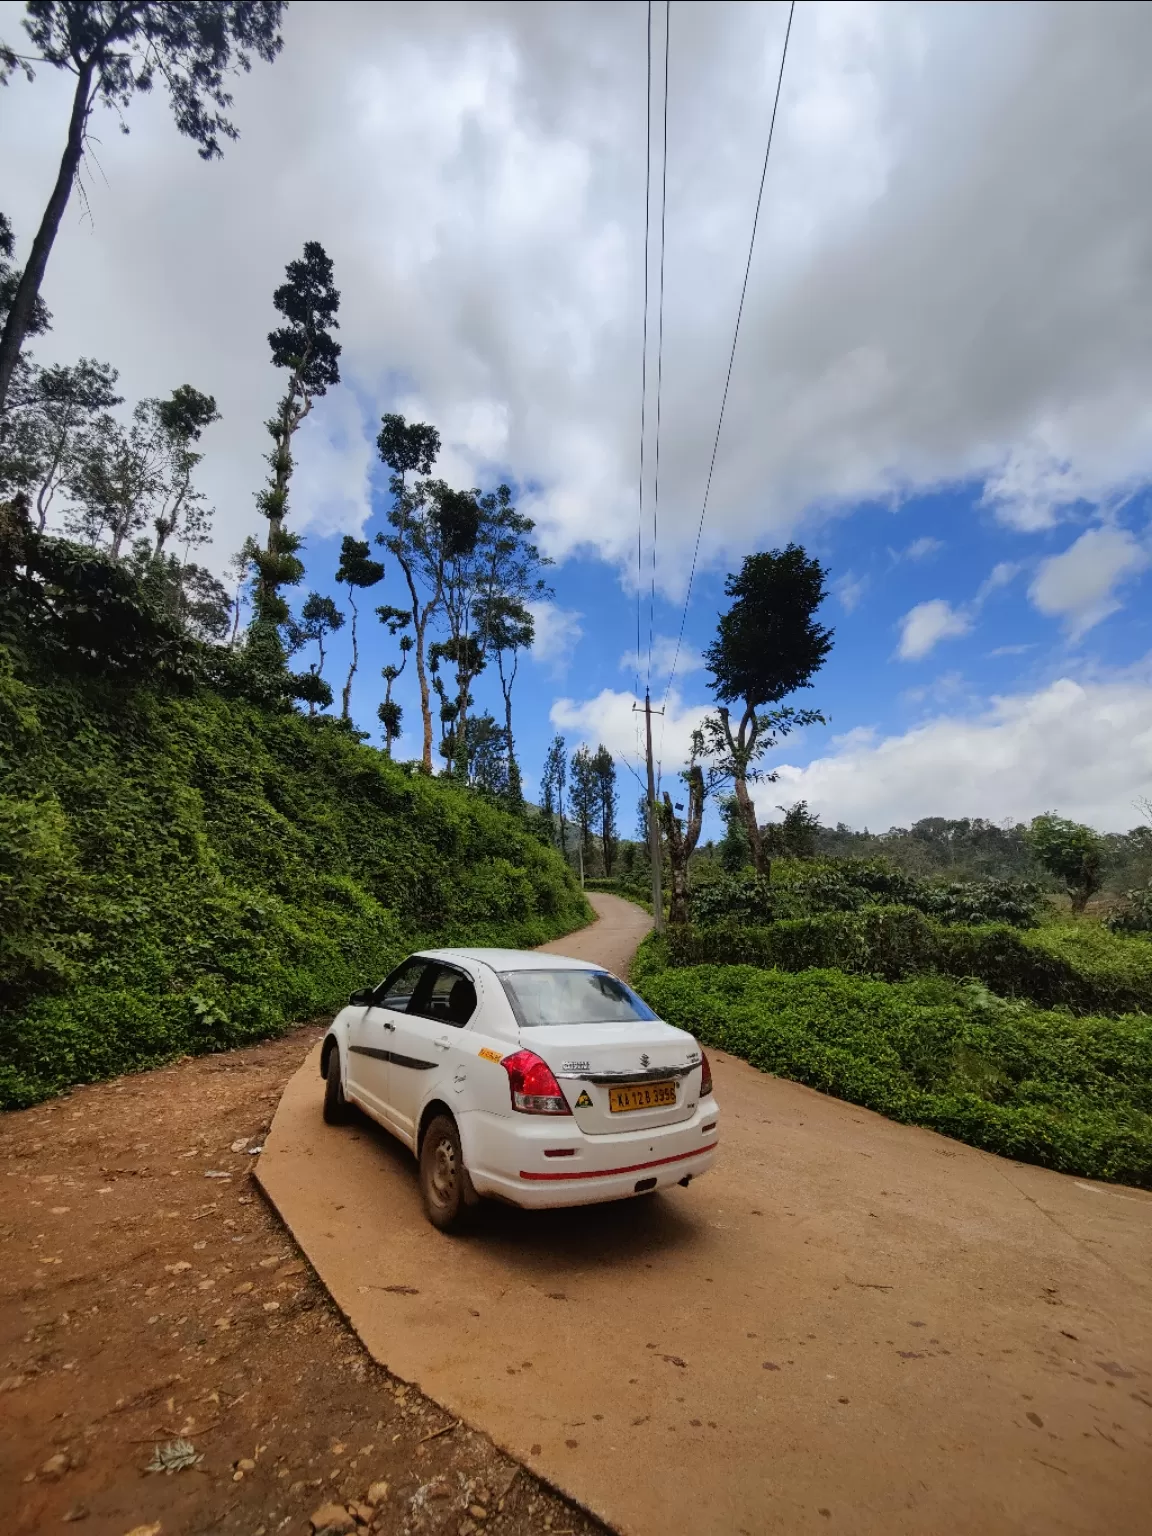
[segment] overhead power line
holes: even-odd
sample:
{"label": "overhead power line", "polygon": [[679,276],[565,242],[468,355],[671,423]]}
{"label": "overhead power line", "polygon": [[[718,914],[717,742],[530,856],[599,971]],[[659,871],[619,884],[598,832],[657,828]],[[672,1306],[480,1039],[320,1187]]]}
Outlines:
{"label": "overhead power line", "polygon": [[647,341],[648,331],[651,162],[652,48],[652,0],[648,0],[647,17],[646,175],[645,200],[644,281],[642,336],[642,363],[639,464],[636,601],[636,688],[639,693],[638,667],[641,653],[642,569],[642,544],[644,505],[647,381]]}
{"label": "overhead power line", "polygon": [[695,542],[688,583],[673,662],[665,697],[665,708],[676,673],[694,581],[703,530],[732,375],[739,333],[748,285],[752,259],[778,110],[796,0],[791,0],[769,127],[766,149],[762,168],[741,292],[721,404]]}
{"label": "overhead power line", "polygon": [[671,0],[666,0],[664,66],[661,209],[659,244],[658,315],[658,346],[656,400],[655,461],[652,528],[647,676],[647,686],[651,684],[652,657],[654,630],[655,581],[657,561],[661,426],[665,247],[668,134],[668,102]]}

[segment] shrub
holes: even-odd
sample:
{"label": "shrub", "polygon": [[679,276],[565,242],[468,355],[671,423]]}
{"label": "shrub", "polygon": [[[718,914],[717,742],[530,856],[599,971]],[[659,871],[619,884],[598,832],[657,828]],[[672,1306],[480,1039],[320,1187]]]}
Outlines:
{"label": "shrub", "polygon": [[929,976],[893,984],[822,969],[795,974],[743,965],[665,969],[658,944],[648,939],[633,969],[633,980],[661,1016],[695,1034],[704,1044],[725,1049],[761,1068],[868,1107],[899,1121],[923,1125],[998,1154],[1085,1176],[1152,1186],[1152,1016],[1076,1017],[997,998],[982,984]]}
{"label": "shrub", "polygon": [[1112,935],[1101,928],[1080,923],[1054,924],[1025,933],[1005,925],[948,926],[908,907],[873,907],[846,913],[829,913],[752,928],[732,924],[668,929],[661,954],[671,966],[747,964],[790,971],[833,967],[854,974],[879,976],[892,980],[927,972],[978,980],[1005,998],[1024,998],[1047,1008],[1063,1007],[1080,1014],[1152,1011],[1152,949],[1142,940]]}
{"label": "shrub", "polygon": [[539,943],[577,927],[591,916],[571,873],[519,820],[458,786],[405,771],[337,725],[200,688],[180,694],[139,685],[16,673],[0,648],[0,1058],[0,1108],[28,1104],[70,1084],[260,1037],[337,1007],[353,987],[381,978],[407,950],[433,942]]}
{"label": "shrub", "polygon": [[1022,928],[1034,926],[1041,898],[1038,888],[1030,882],[1000,879],[945,883],[921,880],[894,869],[884,861],[845,859],[816,862],[783,859],[774,864],[771,882],[750,872],[717,877],[692,889],[691,910],[693,923],[710,924],[732,920],[751,924],[803,918],[829,912],[850,912],[876,905],[913,907],[945,923],[1005,923]]}
{"label": "shrub", "polygon": [[1113,933],[1129,935],[1139,934],[1144,935],[1152,934],[1152,884],[1144,887],[1128,890],[1123,903],[1109,914],[1104,921],[1106,927]]}

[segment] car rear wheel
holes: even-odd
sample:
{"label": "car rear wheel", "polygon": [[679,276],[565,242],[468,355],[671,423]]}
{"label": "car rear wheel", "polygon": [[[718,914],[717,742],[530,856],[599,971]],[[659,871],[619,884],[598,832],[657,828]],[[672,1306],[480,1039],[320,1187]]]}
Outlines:
{"label": "car rear wheel", "polygon": [[457,1229],[463,1225],[473,1200],[469,1199],[470,1183],[464,1164],[458,1128],[450,1115],[437,1115],[428,1126],[421,1144],[419,1161],[421,1194],[426,1215],[433,1225],[443,1231]]}
{"label": "car rear wheel", "polygon": [[325,1088],[323,1106],[323,1119],[329,1124],[346,1124],[350,1117],[350,1110],[342,1087],[340,1055],[339,1047],[335,1046],[330,1050],[325,1077]]}

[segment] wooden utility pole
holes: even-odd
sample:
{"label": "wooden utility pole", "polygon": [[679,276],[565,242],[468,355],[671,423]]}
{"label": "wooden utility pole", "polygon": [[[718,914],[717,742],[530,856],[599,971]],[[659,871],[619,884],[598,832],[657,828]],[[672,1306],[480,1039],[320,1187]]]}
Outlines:
{"label": "wooden utility pole", "polygon": [[[648,794],[648,838],[651,867],[653,912],[656,932],[661,934],[664,929],[662,890],[662,850],[656,794],[651,722],[653,714],[663,714],[662,710],[652,710],[649,692],[646,688],[644,708],[646,723],[647,788]],[[637,711],[639,706],[633,705],[633,712]]]}

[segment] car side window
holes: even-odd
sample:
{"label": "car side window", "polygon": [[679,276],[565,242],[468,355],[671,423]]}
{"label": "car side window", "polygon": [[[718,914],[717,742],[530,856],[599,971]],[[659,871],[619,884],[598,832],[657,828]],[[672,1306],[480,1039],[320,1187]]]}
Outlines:
{"label": "car side window", "polygon": [[425,975],[408,1011],[439,1022],[461,1027],[467,1024],[477,1005],[477,995],[472,981],[461,972],[444,965],[429,968],[429,973]]}
{"label": "car side window", "polygon": [[410,1008],[411,999],[426,971],[433,968],[428,960],[421,959],[410,959],[397,968],[385,981],[377,992],[376,1005],[399,1012],[416,1011]]}

